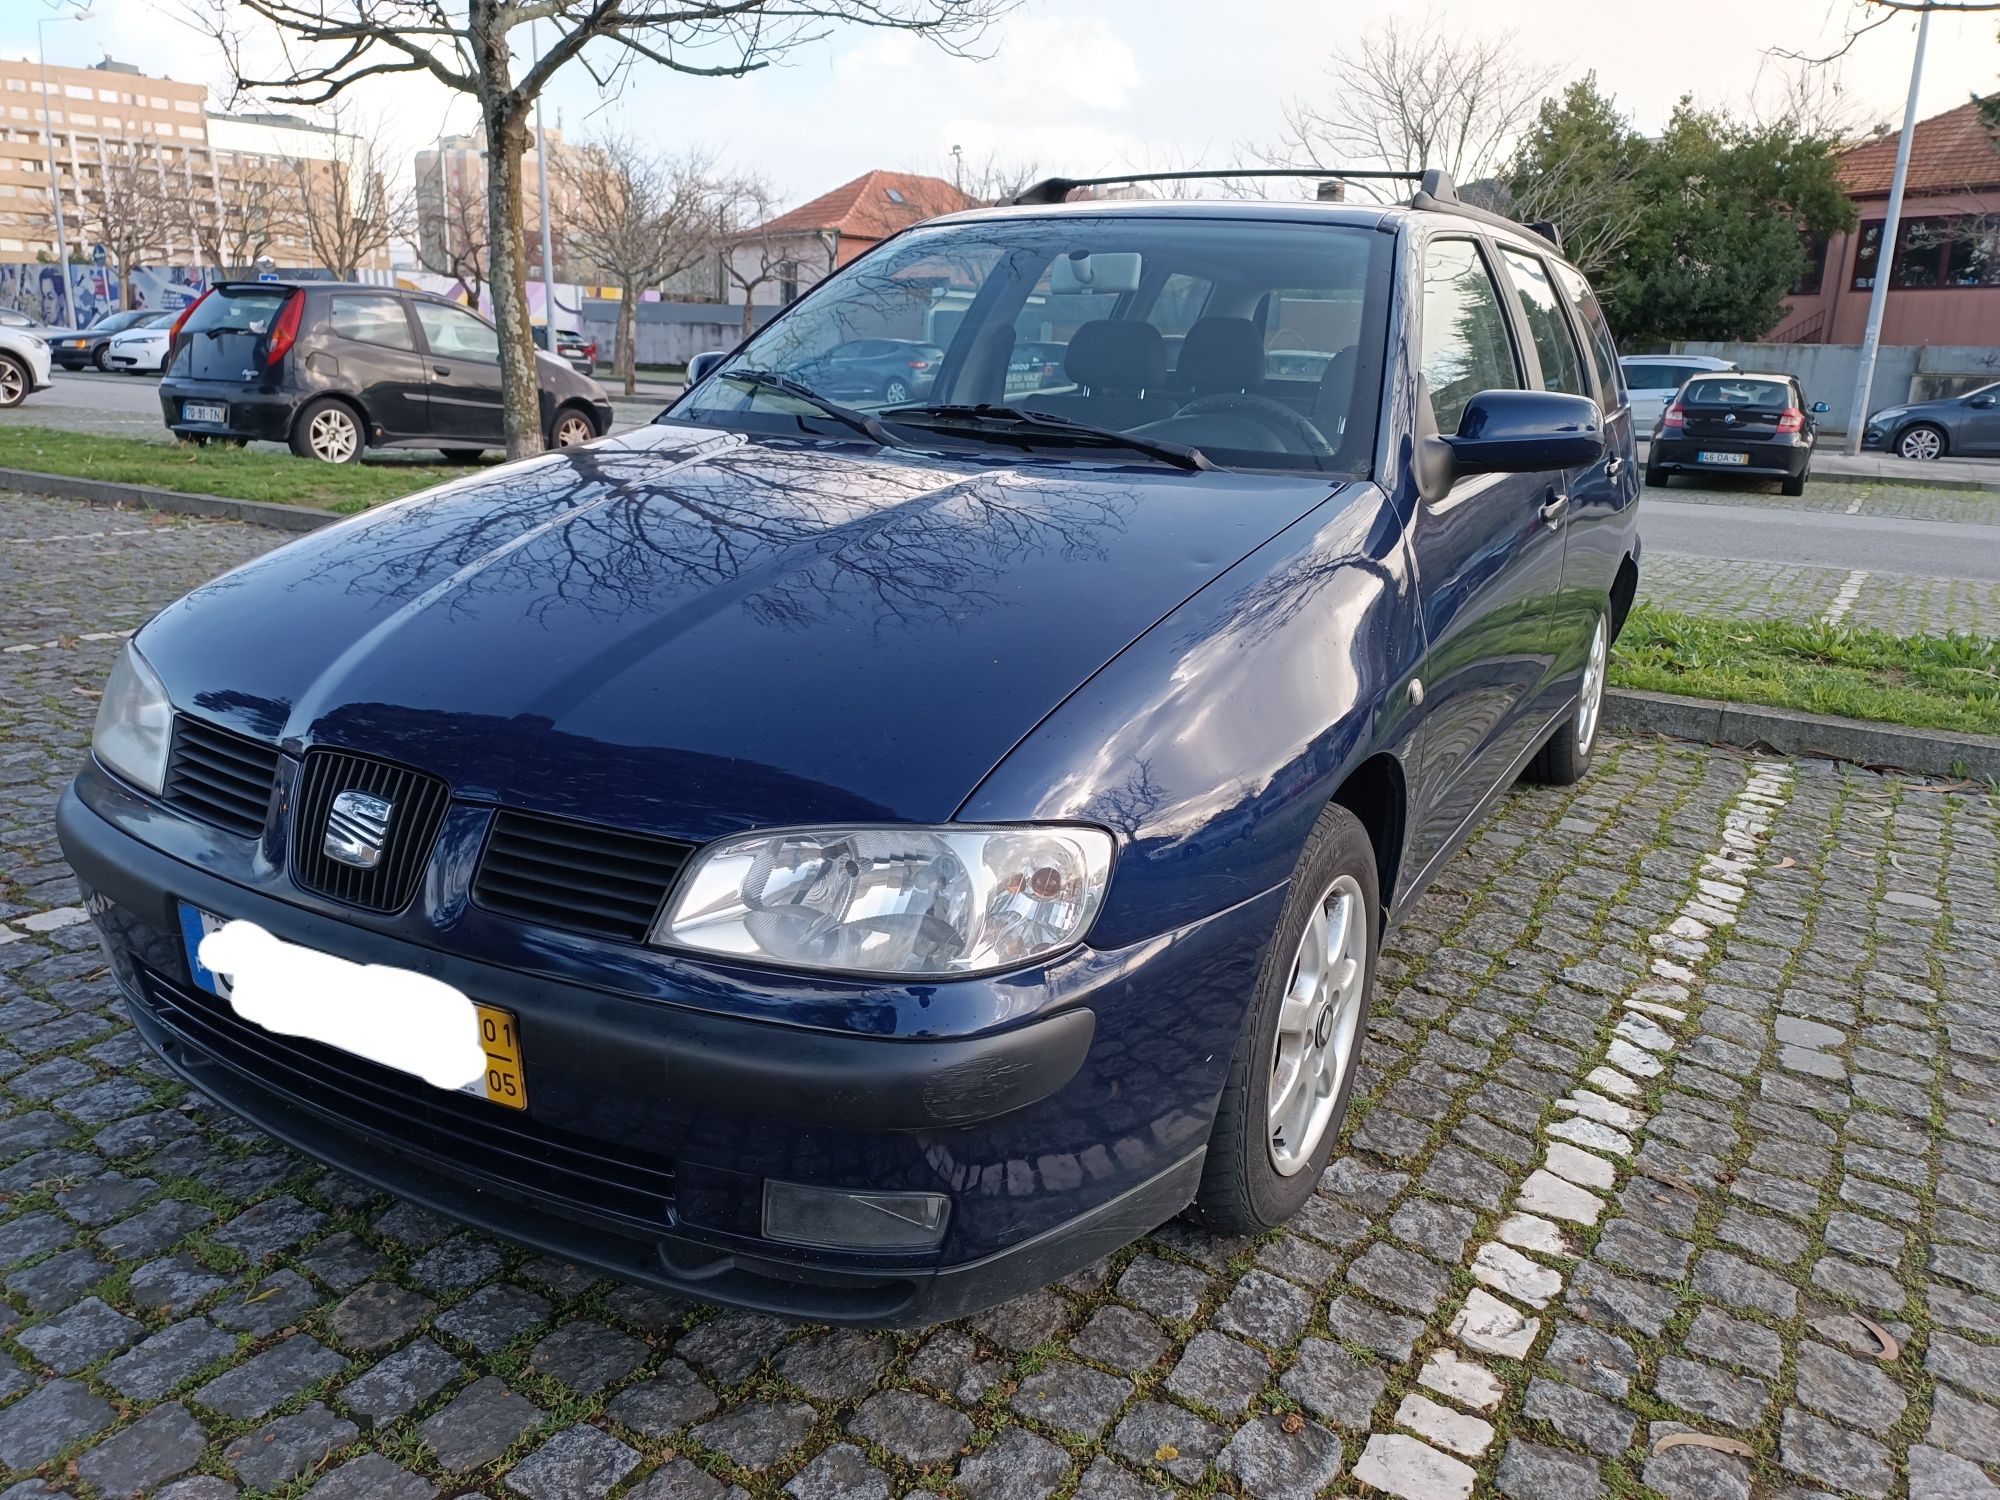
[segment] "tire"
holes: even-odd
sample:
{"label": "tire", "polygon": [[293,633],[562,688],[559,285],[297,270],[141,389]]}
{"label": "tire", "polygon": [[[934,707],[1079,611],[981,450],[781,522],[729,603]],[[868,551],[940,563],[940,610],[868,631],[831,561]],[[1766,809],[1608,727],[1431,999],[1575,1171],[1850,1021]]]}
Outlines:
{"label": "tire", "polygon": [[1904,430],[1896,439],[1895,451],[1898,456],[1918,461],[1934,461],[1949,452],[1949,437],[1942,428],[1930,423],[1918,423]]}
{"label": "tire", "polygon": [[[1375,971],[1380,922],[1380,887],[1373,847],[1360,821],[1345,807],[1330,803],[1314,826],[1294,872],[1289,895],[1258,974],[1252,1001],[1224,1084],[1192,1213],[1200,1223],[1223,1233],[1257,1234],[1284,1223],[1306,1204],[1331,1156],[1354,1087]],[[1273,1126],[1270,1091],[1290,1055],[1306,1095]],[[1325,978],[1352,963],[1350,978],[1329,993]],[[1325,957],[1335,927],[1342,937],[1337,963],[1327,964]],[[1315,952],[1321,957],[1317,984],[1309,966]]]}
{"label": "tire", "polygon": [[472,464],[481,460],[486,450],[482,448],[444,448],[439,451],[447,462],[463,464]]}
{"label": "tire", "polygon": [[33,377],[27,366],[11,355],[0,355],[0,409],[10,409],[21,405],[33,389]]}
{"label": "tire", "polygon": [[599,435],[592,418],[587,414],[574,408],[558,409],[552,421],[548,436],[548,447],[553,448],[567,448],[593,439]]}
{"label": "tire", "polygon": [[90,356],[90,362],[95,369],[102,373],[109,373],[109,367],[107,362],[108,344],[99,344]]}
{"label": "tire", "polygon": [[337,399],[322,397],[309,402],[301,411],[292,427],[289,442],[294,455],[322,462],[339,464],[357,462],[365,448],[365,433],[361,420],[352,407]]}
{"label": "tire", "polygon": [[1576,713],[1562,723],[1523,772],[1527,780],[1545,785],[1566,786],[1580,782],[1589,770],[1601,721],[1611,630],[1608,608],[1597,615],[1586,660],[1584,677]]}
{"label": "tire", "polygon": [[1649,463],[1645,469],[1644,480],[1646,487],[1669,488],[1671,476],[1669,471],[1662,467]]}
{"label": "tire", "polygon": [[1801,497],[1804,493],[1809,475],[1809,471],[1802,471],[1797,477],[1788,476],[1781,481],[1781,493],[1788,497]]}
{"label": "tire", "polygon": [[907,381],[899,377],[892,377],[884,383],[883,398],[884,405],[899,405],[907,402],[910,397],[910,389]]}

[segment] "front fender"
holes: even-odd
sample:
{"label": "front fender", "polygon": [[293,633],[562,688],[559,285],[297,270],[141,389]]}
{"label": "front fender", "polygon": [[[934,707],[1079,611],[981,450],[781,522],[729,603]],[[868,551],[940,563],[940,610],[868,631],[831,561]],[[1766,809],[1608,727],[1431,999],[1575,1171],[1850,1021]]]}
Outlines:
{"label": "front fender", "polygon": [[1420,623],[1399,520],[1381,490],[1370,483],[1349,485],[1191,597],[1077,689],[990,773],[956,814],[965,821],[1082,820],[1115,828],[1123,846],[1091,943],[1116,948],[1228,908],[1288,880],[1307,833],[1344,778],[1368,756],[1386,752],[1407,761],[1413,731],[1406,688],[1420,655]]}

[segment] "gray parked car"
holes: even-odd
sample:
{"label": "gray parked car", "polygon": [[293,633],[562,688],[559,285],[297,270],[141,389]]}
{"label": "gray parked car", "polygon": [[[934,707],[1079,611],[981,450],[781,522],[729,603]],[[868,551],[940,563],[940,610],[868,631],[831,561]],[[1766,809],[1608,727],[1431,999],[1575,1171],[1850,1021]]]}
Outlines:
{"label": "gray parked car", "polygon": [[1992,383],[1953,397],[1888,407],[1871,414],[1864,432],[1863,448],[1884,450],[1908,459],[1933,460],[1949,455],[1968,456],[2000,454],[2000,383]]}

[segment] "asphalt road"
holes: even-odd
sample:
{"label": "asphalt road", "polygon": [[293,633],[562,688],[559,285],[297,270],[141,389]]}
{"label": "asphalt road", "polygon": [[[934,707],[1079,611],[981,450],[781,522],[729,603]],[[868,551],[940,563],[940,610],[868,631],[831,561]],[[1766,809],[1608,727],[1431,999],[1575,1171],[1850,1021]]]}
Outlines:
{"label": "asphalt road", "polygon": [[2000,535],[1992,525],[1890,516],[1836,514],[1783,508],[1767,500],[1740,505],[1676,502],[1651,491],[1643,498],[1641,532],[1647,549],[1684,555],[1986,581],[2000,581]]}

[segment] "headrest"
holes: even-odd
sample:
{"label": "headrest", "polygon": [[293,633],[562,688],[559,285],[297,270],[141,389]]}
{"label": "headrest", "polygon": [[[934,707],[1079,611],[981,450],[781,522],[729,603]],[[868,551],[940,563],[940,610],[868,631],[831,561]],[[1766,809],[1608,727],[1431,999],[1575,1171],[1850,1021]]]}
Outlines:
{"label": "headrest", "polygon": [[1108,390],[1135,392],[1161,385],[1167,371],[1167,354],[1160,330],[1146,322],[1100,319],[1080,324],[1067,345],[1063,368],[1069,379],[1100,394]]}
{"label": "headrest", "polygon": [[1248,318],[1213,316],[1199,319],[1189,329],[1182,342],[1177,371],[1181,383],[1190,386],[1198,394],[1242,391],[1260,386],[1264,378],[1265,354],[1262,338],[1255,324]]}

